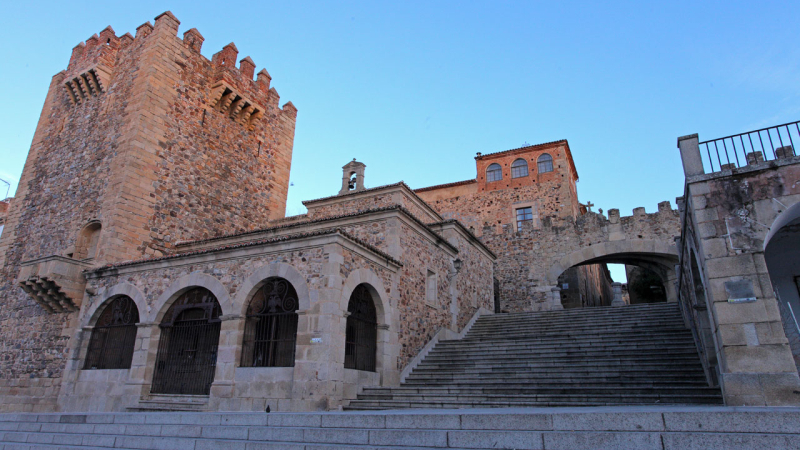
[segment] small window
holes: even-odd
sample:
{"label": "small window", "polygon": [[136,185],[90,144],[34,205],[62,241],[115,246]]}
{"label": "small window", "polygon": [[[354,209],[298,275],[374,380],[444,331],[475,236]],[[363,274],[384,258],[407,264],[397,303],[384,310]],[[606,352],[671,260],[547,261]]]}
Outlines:
{"label": "small window", "polygon": [[496,163],[492,163],[487,169],[487,182],[499,181],[502,180],[502,169],[500,165]]}
{"label": "small window", "polygon": [[528,176],[528,167],[527,162],[523,159],[517,159],[512,163],[511,170],[511,174],[512,178],[524,177]]}
{"label": "small window", "polygon": [[437,296],[437,276],[433,271],[427,270],[426,287],[426,303],[431,306],[436,306]]}
{"label": "small window", "polygon": [[541,155],[538,159],[538,167],[539,173],[545,173],[553,171],[553,161],[552,156],[546,153]]}
{"label": "small window", "polygon": [[533,220],[532,207],[527,207],[523,208],[516,209],[517,230],[522,229],[522,224],[526,222],[532,222]]}

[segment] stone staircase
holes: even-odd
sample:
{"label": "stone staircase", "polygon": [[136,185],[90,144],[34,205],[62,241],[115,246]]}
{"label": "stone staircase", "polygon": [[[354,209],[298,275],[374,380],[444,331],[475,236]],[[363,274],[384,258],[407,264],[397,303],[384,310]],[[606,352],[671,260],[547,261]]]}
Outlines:
{"label": "stone staircase", "polygon": [[590,308],[536,313],[502,314],[480,317],[462,340],[440,341],[398,388],[366,388],[345,409],[366,410],[408,408],[460,408],[669,404],[723,404],[720,389],[709,387],[690,330],[685,327],[678,305],[662,303],[611,308]]}
{"label": "stone staircase", "polygon": [[102,413],[0,414],[0,450],[145,449],[170,450],[416,450],[437,448],[464,449],[595,450],[708,450],[797,449],[800,436],[800,408],[654,407],[646,407],[517,409],[303,413]]}

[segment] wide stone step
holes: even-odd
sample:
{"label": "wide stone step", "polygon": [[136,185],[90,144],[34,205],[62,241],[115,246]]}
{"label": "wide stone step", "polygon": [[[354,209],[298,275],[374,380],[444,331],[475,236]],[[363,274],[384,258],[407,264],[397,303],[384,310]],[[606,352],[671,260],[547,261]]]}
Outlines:
{"label": "wide stone step", "polygon": [[688,369],[703,370],[700,362],[688,356],[684,358],[654,358],[605,358],[601,360],[590,360],[583,358],[563,358],[555,361],[550,359],[544,358],[538,361],[531,358],[520,360],[509,359],[501,362],[496,361],[490,362],[481,361],[457,362],[443,360],[438,362],[426,361],[416,367],[413,371],[450,370],[454,372],[471,371],[495,371],[520,370],[526,371],[541,370],[559,370],[576,371],[599,370],[645,370],[650,371],[673,370],[679,373]]}
{"label": "wide stone step", "polygon": [[722,396],[706,396],[702,395],[690,396],[672,396],[666,397],[641,395],[637,396],[589,396],[548,395],[522,399],[500,399],[483,397],[457,398],[437,400],[413,400],[409,399],[373,400],[353,400],[347,409],[364,406],[382,407],[386,409],[413,408],[508,408],[546,406],[592,406],[615,405],[643,405],[666,404],[684,405],[691,404],[722,404]]}
{"label": "wide stone step", "polygon": [[639,387],[633,386],[601,386],[597,387],[575,386],[534,386],[515,388],[427,388],[423,387],[365,388],[359,399],[388,399],[406,397],[412,397],[416,399],[444,399],[454,397],[476,397],[499,400],[504,398],[519,399],[528,399],[554,395],[609,396],[617,396],[623,394],[636,396],[645,395],[674,396],[706,395],[717,396],[720,392],[709,387],[686,386],[675,386],[665,387],[643,386]]}
{"label": "wide stone step", "polygon": [[556,344],[528,345],[498,345],[494,348],[487,346],[477,346],[470,348],[437,348],[429,355],[446,355],[477,354],[494,355],[500,353],[513,353],[520,354],[524,352],[531,353],[541,353],[554,350],[569,351],[594,351],[617,350],[687,350],[696,349],[694,342],[688,339],[681,342],[658,342],[612,343],[584,343],[576,342]]}
{"label": "wide stone step", "polygon": [[660,343],[665,345],[686,344],[694,344],[693,338],[689,332],[681,335],[659,336],[653,336],[639,335],[635,336],[588,338],[584,336],[575,335],[554,337],[550,336],[519,339],[503,338],[480,340],[458,341],[443,341],[435,348],[440,351],[447,350],[464,350],[494,348],[498,349],[553,346],[558,345],[585,345],[589,344],[600,345],[612,345],[635,344],[639,343],[646,344]]}
{"label": "wide stone step", "polygon": [[[482,410],[402,411],[380,411],[284,414],[280,413],[166,413],[102,414],[0,414],[0,449],[120,449],[201,450],[210,449],[233,450],[285,449],[294,450],[395,449],[415,450],[436,448],[475,449],[503,448],[507,449],[658,450],[695,450],[706,449],[745,450],[762,449],[779,450],[796,449],[800,434],[800,408],[744,408],[669,406],[636,406],[632,401],[622,407],[546,409],[485,409],[508,406],[497,402],[471,402],[437,403],[436,407],[477,408]],[[431,407],[428,402],[370,401],[359,407],[367,409]],[[579,406],[586,402],[558,399],[547,406]],[[665,398],[660,405],[668,404]]]}
{"label": "wide stone step", "polygon": [[515,331],[522,329],[530,329],[534,328],[549,331],[555,331],[567,329],[608,329],[612,328],[629,329],[633,330],[646,328],[667,329],[677,329],[686,328],[683,320],[624,320],[601,322],[588,320],[584,321],[543,322],[533,321],[518,321],[514,323],[500,324],[493,324],[476,322],[472,328],[475,332],[496,331],[504,329]]}

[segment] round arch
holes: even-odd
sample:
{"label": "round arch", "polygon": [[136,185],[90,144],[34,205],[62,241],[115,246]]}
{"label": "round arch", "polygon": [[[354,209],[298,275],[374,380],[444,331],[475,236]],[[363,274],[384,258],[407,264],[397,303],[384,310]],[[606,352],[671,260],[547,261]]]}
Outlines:
{"label": "round arch", "polygon": [[222,310],[222,315],[237,314],[233,306],[227,288],[218,280],[210,275],[199,272],[193,272],[174,281],[158,298],[153,309],[155,316],[148,316],[148,322],[156,323],[160,323],[171,305],[180,295],[192,288],[199,287],[205,288],[212,292],[216,298]]}
{"label": "round arch", "polygon": [[84,316],[81,325],[85,327],[94,325],[102,312],[103,306],[107,304],[116,297],[123,296],[127,296],[133,300],[139,312],[140,318],[140,323],[144,322],[143,318],[146,317],[150,309],[141,291],[135,286],[127,282],[123,282],[113,286],[104,293],[103,300],[93,303]]}
{"label": "round arch", "polygon": [[380,277],[370,270],[361,268],[353,271],[347,278],[343,286],[340,302],[340,307],[343,311],[347,311],[349,301],[352,294],[356,287],[361,284],[365,284],[372,295],[376,310],[379,325],[389,325],[391,322],[391,307],[388,300],[388,294]]}
{"label": "round arch", "polygon": [[311,304],[308,286],[305,277],[295,268],[288,264],[276,262],[261,267],[257,269],[248,276],[237,291],[234,298],[233,305],[234,310],[242,316],[246,315],[247,308],[250,300],[257,291],[266,281],[269,277],[278,277],[286,279],[294,288],[298,296],[298,311],[306,311],[310,309]]}
{"label": "round arch", "polygon": [[766,250],[769,243],[775,235],[777,233],[785,226],[799,218],[800,218],[800,202],[796,202],[778,215],[773,222],[764,240],[763,249]]}
{"label": "round arch", "polygon": [[551,286],[557,284],[558,277],[565,271],[571,267],[580,265],[605,262],[612,263],[630,263],[634,265],[638,263],[650,263],[660,265],[670,270],[674,270],[674,266],[678,263],[678,255],[676,246],[672,243],[661,240],[653,240],[638,239],[603,242],[582,248],[566,255],[552,265],[546,278]]}

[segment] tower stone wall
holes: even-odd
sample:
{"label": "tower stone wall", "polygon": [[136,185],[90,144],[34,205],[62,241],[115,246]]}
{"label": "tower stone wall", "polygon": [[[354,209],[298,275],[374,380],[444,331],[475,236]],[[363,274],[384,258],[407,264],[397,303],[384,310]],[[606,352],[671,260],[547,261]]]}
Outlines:
{"label": "tower stone wall", "polygon": [[0,324],[2,343],[0,362],[0,404],[27,403],[15,410],[51,409],[36,398],[49,398],[43,390],[56,388],[63,367],[69,326],[74,326],[75,311],[48,313],[19,287],[20,266],[47,257],[73,258],[82,229],[89,223],[101,225],[95,253],[85,263],[95,266],[146,256],[159,256],[169,252],[178,240],[203,238],[236,230],[252,230],[284,215],[297,110],[290,102],[280,108],[278,96],[265,69],[254,79],[255,65],[248,56],[236,64],[238,50],[231,43],[209,60],[200,54],[204,37],[194,28],[177,37],[179,21],[167,11],[136,29],[136,35],[117,36],[110,26],[74,48],[67,68],[53,77],[17,191],[0,238]]}

